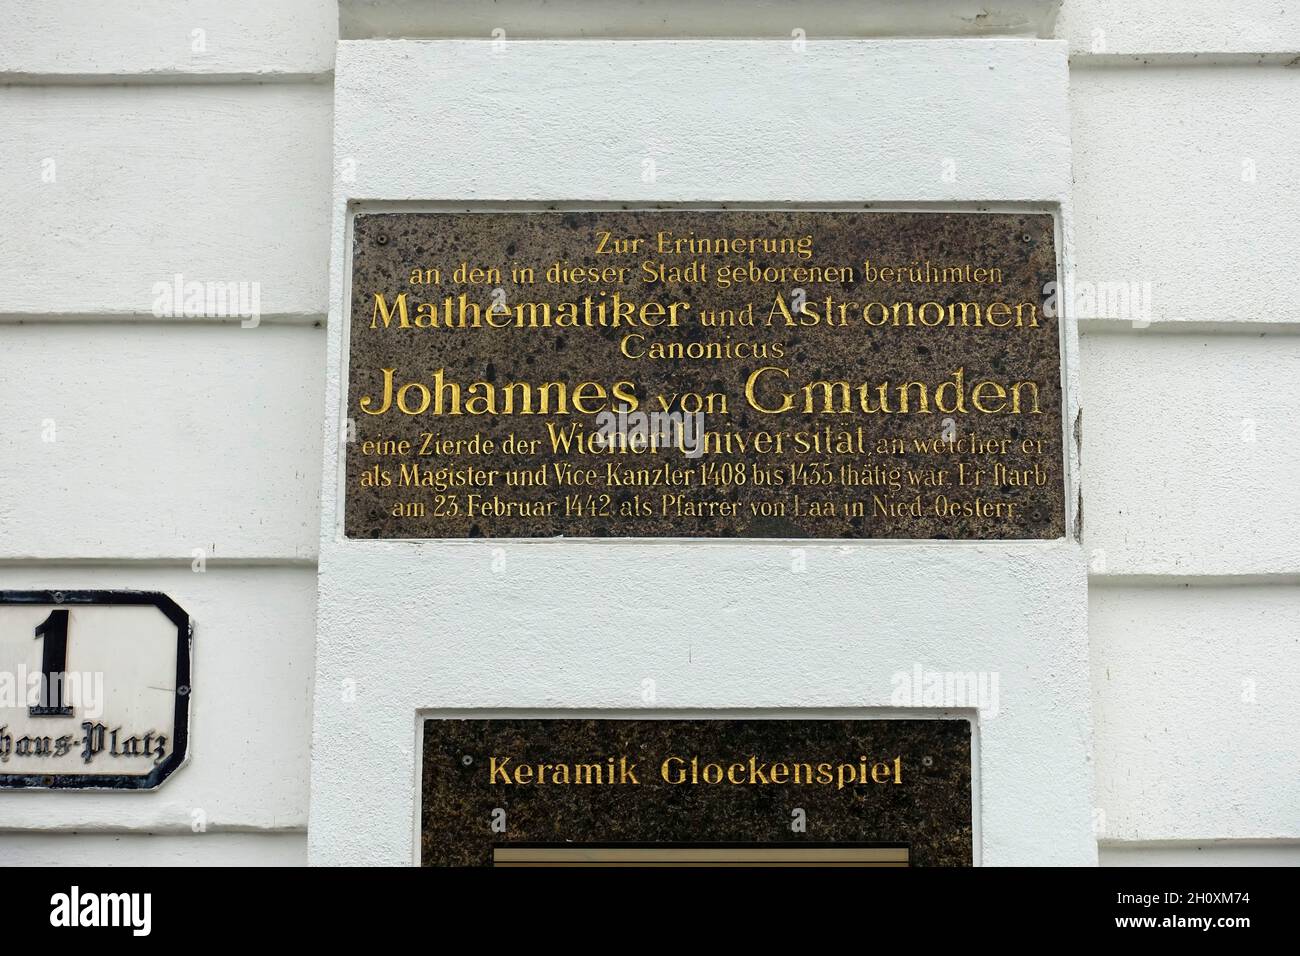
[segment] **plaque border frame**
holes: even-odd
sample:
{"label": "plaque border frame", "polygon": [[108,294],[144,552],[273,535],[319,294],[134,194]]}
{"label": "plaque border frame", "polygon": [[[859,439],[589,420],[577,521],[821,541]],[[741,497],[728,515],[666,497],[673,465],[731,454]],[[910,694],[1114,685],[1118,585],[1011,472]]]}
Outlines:
{"label": "plaque border frame", "polygon": [[[1068,240],[1061,203],[1046,201],[927,202],[763,201],[742,201],[555,200],[451,200],[439,199],[383,200],[348,199],[343,226],[338,406],[333,410],[341,438],[348,435],[351,352],[351,304],[355,245],[354,226],[357,216],[391,214],[504,214],[589,212],[671,212],[675,211],[896,213],[978,215],[1045,215],[1051,217],[1057,289],[1063,289]],[[457,544],[484,540],[499,545],[541,544],[559,542],[699,543],[708,546],[719,541],[741,544],[830,545],[855,546],[891,544],[1007,546],[1081,540],[1082,505],[1077,436],[1082,409],[1070,385],[1071,343],[1075,322],[1070,302],[1056,316],[1060,402],[1062,507],[1062,533],[1060,537],[971,538],[967,539],[871,537],[839,538],[782,537],[643,536],[547,536],[471,538],[459,537],[353,537],[346,534],[347,482],[347,441],[338,442],[335,465],[336,484],[331,521],[335,541],[346,546],[389,544]]]}

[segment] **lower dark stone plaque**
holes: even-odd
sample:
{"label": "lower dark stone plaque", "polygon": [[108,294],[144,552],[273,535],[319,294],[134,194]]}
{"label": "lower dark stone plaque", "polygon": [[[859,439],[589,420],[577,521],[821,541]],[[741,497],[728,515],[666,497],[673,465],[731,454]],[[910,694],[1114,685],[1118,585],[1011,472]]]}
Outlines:
{"label": "lower dark stone plaque", "polygon": [[452,719],[425,721],[422,781],[422,865],[464,866],[701,866],[970,866],[973,861],[970,723],[964,720],[914,719]]}

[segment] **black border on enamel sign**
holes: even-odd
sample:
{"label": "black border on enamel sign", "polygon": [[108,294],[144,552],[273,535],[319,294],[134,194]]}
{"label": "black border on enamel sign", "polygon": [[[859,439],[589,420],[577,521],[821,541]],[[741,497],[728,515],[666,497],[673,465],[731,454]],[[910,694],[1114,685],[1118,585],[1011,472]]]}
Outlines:
{"label": "black border on enamel sign", "polygon": [[188,614],[168,596],[159,592],[124,590],[8,590],[0,591],[0,605],[152,605],[175,625],[177,634],[173,746],[170,754],[146,775],[6,773],[0,770],[0,789],[91,790],[151,790],[160,786],[187,759],[191,667],[192,623]]}

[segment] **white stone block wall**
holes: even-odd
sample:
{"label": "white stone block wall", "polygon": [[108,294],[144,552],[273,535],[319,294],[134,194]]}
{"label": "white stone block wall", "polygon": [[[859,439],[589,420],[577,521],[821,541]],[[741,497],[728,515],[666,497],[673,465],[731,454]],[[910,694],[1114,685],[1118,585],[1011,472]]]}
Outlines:
{"label": "white stone block wall", "polygon": [[[130,588],[166,591],[195,621],[190,761],[156,793],[0,793],[0,864],[305,863],[316,606],[320,426],[331,179],[331,76],[338,14],[327,0],[0,3],[0,498],[0,588]],[[161,314],[157,284],[172,285],[178,273],[184,282],[239,283],[256,300],[260,321]]]}
{"label": "white stone block wall", "polygon": [[1135,314],[1081,318],[1084,502],[1083,541],[1090,558],[1090,634],[1101,861],[1105,864],[1294,864],[1300,860],[1300,703],[1292,690],[1300,676],[1300,430],[1294,410],[1300,395],[1300,305],[1292,277],[1300,228],[1300,7],[1268,0],[1228,3],[1163,0],[1065,0],[1057,31],[1070,42],[1076,267],[1078,281],[1150,284],[1149,308]]}

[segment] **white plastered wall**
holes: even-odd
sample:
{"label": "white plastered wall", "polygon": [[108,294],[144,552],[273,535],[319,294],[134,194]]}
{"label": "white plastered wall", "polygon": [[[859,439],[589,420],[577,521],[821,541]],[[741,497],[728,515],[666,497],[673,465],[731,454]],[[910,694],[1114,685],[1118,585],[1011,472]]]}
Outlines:
{"label": "white plastered wall", "polygon": [[[334,0],[205,0],[97,5],[57,1],[3,4],[0,47],[0,588],[143,589],[167,592],[194,620],[190,760],[155,793],[0,792],[0,865],[301,863],[305,860],[319,516],[319,458],[330,196],[330,84],[337,16]],[[237,318],[155,316],[153,287],[181,273],[189,281],[258,283],[262,321],[246,329]]]}
{"label": "white plastered wall", "polygon": [[1300,227],[1300,6],[1263,0],[1223,3],[1206,0],[1066,0],[1057,29],[1070,45],[1076,268],[1079,281],[1150,283],[1150,314],[1080,317],[1085,487],[1083,538],[1089,560],[1092,681],[1097,747],[1098,836],[1103,864],[1279,864],[1300,862],[1300,697],[1300,548],[1300,431],[1294,411],[1300,398],[1300,314],[1291,280]]}
{"label": "white plastered wall", "polygon": [[[500,54],[478,41],[344,41],[336,61],[335,155],[353,173],[335,187],[309,855],[312,862],[405,864],[415,861],[419,714],[456,710],[644,714],[643,680],[656,681],[656,714],[725,713],[890,715],[891,675],[913,668],[1001,673],[998,715],[977,721],[976,859],[985,864],[1094,862],[1084,559],[1077,542],[951,543],[765,541],[348,541],[340,537],[338,469],[350,203],[718,203],[876,205],[977,209],[1034,206],[1070,215],[1065,44],[1030,40],[825,41],[805,55],[780,42],[521,42]],[[643,183],[640,164],[648,149],[660,151],[660,179]],[[1068,327],[1062,344],[1072,384],[1076,338]],[[792,548],[804,552],[806,571],[792,571]],[[955,183],[942,176],[946,158],[958,164]]]}

